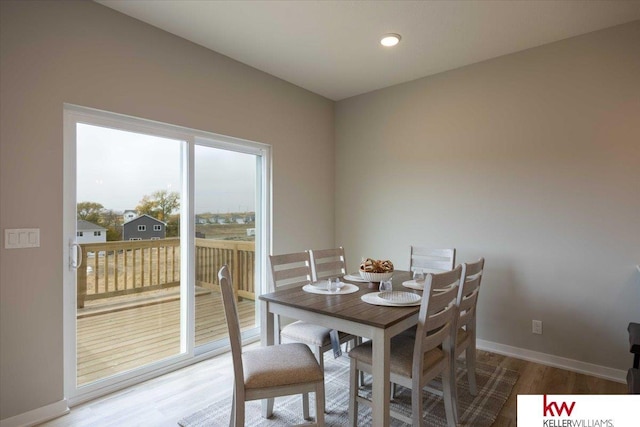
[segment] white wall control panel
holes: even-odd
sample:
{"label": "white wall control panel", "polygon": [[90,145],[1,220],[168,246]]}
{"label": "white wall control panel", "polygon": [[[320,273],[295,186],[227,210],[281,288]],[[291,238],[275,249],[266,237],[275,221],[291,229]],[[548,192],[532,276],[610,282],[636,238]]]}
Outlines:
{"label": "white wall control panel", "polygon": [[4,238],[4,245],[5,249],[29,248],[38,247],[40,246],[40,228],[35,228],[33,229],[5,229]]}

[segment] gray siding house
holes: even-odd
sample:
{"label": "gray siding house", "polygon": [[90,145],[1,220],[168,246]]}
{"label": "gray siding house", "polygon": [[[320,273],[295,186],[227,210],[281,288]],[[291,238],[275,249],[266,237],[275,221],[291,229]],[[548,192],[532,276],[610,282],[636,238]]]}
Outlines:
{"label": "gray siding house", "polygon": [[166,236],[166,223],[159,220],[148,215],[144,214],[123,224],[123,240],[151,240],[164,239]]}

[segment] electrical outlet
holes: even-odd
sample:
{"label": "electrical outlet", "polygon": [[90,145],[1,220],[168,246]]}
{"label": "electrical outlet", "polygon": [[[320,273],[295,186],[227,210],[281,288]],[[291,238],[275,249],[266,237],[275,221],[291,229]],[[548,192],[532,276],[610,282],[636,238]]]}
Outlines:
{"label": "electrical outlet", "polygon": [[543,332],[542,325],[542,321],[538,320],[532,320],[532,333],[535,334],[542,334]]}

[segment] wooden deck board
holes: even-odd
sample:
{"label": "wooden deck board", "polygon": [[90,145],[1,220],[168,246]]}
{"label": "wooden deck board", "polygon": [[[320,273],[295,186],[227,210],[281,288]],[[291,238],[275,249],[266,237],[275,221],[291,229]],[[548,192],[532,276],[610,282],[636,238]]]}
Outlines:
{"label": "wooden deck board", "polygon": [[[101,313],[77,319],[77,351],[78,363],[77,382],[81,385],[178,354],[180,347],[180,300],[168,300],[161,303],[128,308],[124,310]],[[219,293],[213,292],[196,296],[196,346],[226,337],[227,329]],[[255,326],[255,302],[248,300],[241,300],[238,305],[241,328],[244,330]]]}

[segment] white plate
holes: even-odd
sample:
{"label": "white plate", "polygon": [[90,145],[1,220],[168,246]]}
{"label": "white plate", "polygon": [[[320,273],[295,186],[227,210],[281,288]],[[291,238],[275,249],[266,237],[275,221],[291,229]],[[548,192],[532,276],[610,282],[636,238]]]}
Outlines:
{"label": "white plate", "polygon": [[360,276],[359,272],[355,272],[357,273],[353,273],[345,275],[343,278],[346,280],[357,282],[367,283],[368,281],[364,279]]}
{"label": "white plate", "polygon": [[309,284],[302,286],[303,291],[310,293],[316,294],[329,295],[340,295],[354,293],[360,290],[357,285],[346,283],[344,285],[339,291],[335,292],[330,292],[325,289],[320,288]]}
{"label": "white plate", "polygon": [[425,281],[422,281],[418,282],[415,280],[410,280],[402,283],[403,286],[408,288],[422,291],[424,288]]}
{"label": "white plate", "polygon": [[417,306],[421,304],[421,299],[413,303],[405,304],[400,304],[394,303],[390,301],[379,297],[379,292],[372,292],[361,296],[361,300],[365,302],[370,304],[383,306],[402,307]]}
{"label": "white plate", "polygon": [[417,294],[409,292],[401,291],[388,291],[379,293],[378,297],[385,300],[398,305],[406,305],[418,302],[421,300],[421,296]]}
{"label": "white plate", "polygon": [[319,280],[321,281],[312,282],[309,284],[315,288],[320,289],[325,289],[326,291],[327,285],[327,280]]}
{"label": "white plate", "polygon": [[[412,289],[422,291],[424,290],[424,287],[425,281],[422,281],[418,282],[414,280],[410,280],[402,283],[403,286]],[[444,288],[438,289],[434,289],[434,292],[442,292],[447,290],[452,286],[449,286]]]}

